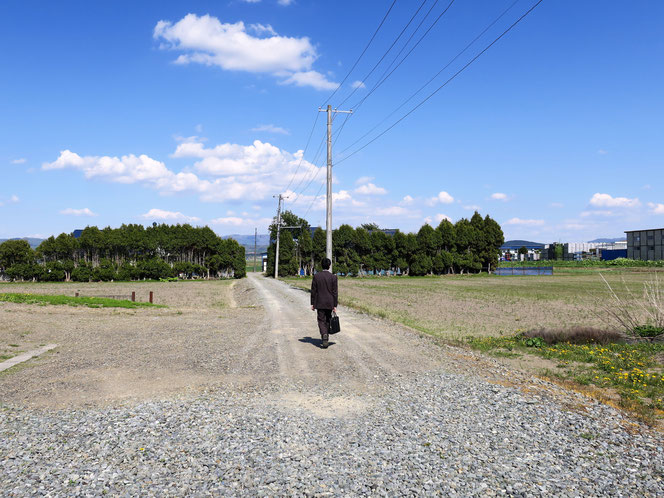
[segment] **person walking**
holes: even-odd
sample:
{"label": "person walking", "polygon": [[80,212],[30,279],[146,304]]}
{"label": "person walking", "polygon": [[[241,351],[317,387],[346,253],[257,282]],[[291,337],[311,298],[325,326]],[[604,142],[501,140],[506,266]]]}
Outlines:
{"label": "person walking", "polygon": [[311,309],[317,311],[317,320],[319,329],[321,336],[323,349],[327,348],[329,344],[328,339],[332,312],[335,312],[338,305],[338,277],[330,272],[331,262],[329,258],[324,258],[321,263],[323,271],[316,273],[312,279],[311,294]]}

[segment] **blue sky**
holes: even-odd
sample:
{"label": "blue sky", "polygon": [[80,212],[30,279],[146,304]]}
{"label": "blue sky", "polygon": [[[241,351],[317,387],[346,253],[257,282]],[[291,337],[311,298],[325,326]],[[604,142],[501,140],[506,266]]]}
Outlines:
{"label": "blue sky", "polygon": [[[325,220],[323,189],[325,154],[314,156],[324,134],[325,115],[316,111],[322,103],[349,109],[366,96],[424,18],[403,55],[449,4],[449,0],[397,1],[370,47],[332,99],[327,98],[347,74],[390,6],[391,1],[247,0],[170,2],[7,1],[0,3],[0,134],[0,237],[52,235],[89,225],[118,226],[123,223],[182,222],[210,226],[219,234],[264,232],[276,210],[275,194],[287,192],[286,208],[323,227]],[[579,241],[622,235],[624,230],[664,226],[664,124],[664,3],[655,1],[625,2],[546,0],[462,73],[389,132],[348,159],[343,158],[393,122],[447,80],[533,5],[537,0],[456,0],[407,59],[349,118],[335,143],[334,224],[375,222],[382,226],[416,231],[423,223],[471,216],[475,208],[499,221],[507,237],[542,241]],[[507,9],[505,14],[420,94],[390,118],[384,119]],[[421,4],[422,8],[377,69],[369,73]],[[379,122],[376,132],[344,151]],[[303,159],[301,155],[315,121],[314,135]],[[333,129],[340,130],[346,116],[338,114]]]}

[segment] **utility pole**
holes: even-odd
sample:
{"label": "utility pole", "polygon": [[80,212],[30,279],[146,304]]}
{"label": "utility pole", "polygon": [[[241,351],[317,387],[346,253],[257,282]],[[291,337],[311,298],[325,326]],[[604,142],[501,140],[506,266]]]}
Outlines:
{"label": "utility pole", "polygon": [[255,235],[254,254],[254,266],[253,270],[255,274],[256,271],[257,253],[257,226],[255,229]]}
{"label": "utility pole", "polygon": [[279,242],[281,219],[281,203],[283,198],[282,194],[277,195],[272,197],[278,197],[277,225],[276,247],[275,254],[275,267],[274,278],[277,279],[278,277],[279,252]]}
{"label": "utility pole", "polygon": [[352,114],[352,110],[344,111],[332,109],[331,105],[328,105],[326,110],[319,108],[319,112],[327,112],[327,188],[326,211],[326,257],[332,262],[332,113],[339,113]]}

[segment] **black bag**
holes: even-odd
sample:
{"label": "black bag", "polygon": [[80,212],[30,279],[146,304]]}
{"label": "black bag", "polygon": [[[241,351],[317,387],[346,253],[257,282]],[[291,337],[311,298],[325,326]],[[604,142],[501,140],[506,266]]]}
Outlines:
{"label": "black bag", "polygon": [[332,313],[329,330],[329,334],[335,334],[339,332],[340,332],[340,324],[338,315],[334,312],[332,312]]}

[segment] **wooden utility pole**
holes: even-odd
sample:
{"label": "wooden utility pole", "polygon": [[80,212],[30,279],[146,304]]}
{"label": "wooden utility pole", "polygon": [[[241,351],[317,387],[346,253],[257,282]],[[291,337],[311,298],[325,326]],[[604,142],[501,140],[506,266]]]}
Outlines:
{"label": "wooden utility pole", "polygon": [[253,270],[254,274],[256,272],[257,254],[257,226],[255,229],[255,235],[254,254],[254,265]]}

